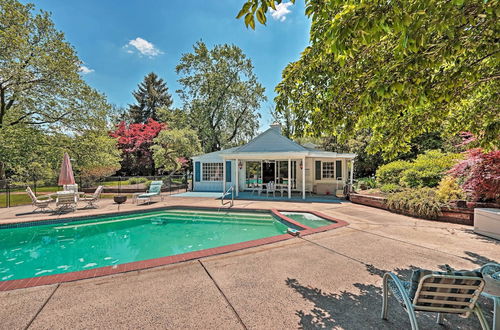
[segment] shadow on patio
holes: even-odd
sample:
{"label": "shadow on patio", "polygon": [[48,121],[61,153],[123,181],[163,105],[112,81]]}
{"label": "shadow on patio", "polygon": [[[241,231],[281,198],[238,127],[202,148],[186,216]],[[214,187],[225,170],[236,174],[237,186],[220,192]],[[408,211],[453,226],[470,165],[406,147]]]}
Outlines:
{"label": "shadow on patio", "polygon": [[[315,305],[311,310],[297,310],[296,314],[299,319],[298,324],[301,329],[330,329],[334,328],[351,329],[410,329],[410,324],[407,314],[392,295],[389,296],[389,309],[388,320],[384,321],[380,317],[382,305],[382,278],[386,270],[379,269],[371,265],[366,265],[367,271],[373,276],[377,276],[378,285],[359,283],[354,284],[355,289],[338,293],[332,293],[326,292],[319,288],[303,285],[296,279],[289,278],[285,281],[287,286]],[[476,329],[481,327],[475,314],[466,319],[450,314],[444,316],[444,327],[436,324],[437,314],[417,312],[417,319],[421,329]],[[491,313],[493,306],[490,300],[481,297],[480,302],[490,325],[492,321]],[[411,267],[407,269],[396,269],[392,271],[403,279],[409,280],[412,270],[417,267]],[[443,264],[440,268],[445,268]]]}

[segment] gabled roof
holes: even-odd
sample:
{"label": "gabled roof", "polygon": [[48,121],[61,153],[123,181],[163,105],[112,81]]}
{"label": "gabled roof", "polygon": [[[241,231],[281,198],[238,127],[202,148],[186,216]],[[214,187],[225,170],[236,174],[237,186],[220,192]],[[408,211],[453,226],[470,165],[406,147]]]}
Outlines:
{"label": "gabled roof", "polygon": [[192,157],[193,160],[214,161],[222,161],[222,159],[232,159],[236,158],[247,159],[266,159],[270,157],[274,159],[286,159],[292,157],[307,157],[330,158],[343,158],[352,159],[356,157],[356,154],[331,152],[316,149],[312,148],[308,145],[303,146],[289,139],[282,135],[279,125],[273,124],[270,128],[259,135],[246,144],[241,146],[196,156]]}
{"label": "gabled roof", "polygon": [[231,152],[238,153],[270,152],[299,152],[308,151],[308,149],[289,139],[284,136],[280,134],[280,129],[276,127],[271,127],[246,144]]}

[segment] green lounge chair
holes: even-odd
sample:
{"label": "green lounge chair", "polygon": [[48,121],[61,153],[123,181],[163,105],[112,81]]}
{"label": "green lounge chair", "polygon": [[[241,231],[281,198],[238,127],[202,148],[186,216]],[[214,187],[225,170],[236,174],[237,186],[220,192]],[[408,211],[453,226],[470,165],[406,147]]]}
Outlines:
{"label": "green lounge chair", "polygon": [[161,189],[163,185],[163,181],[152,181],[149,188],[146,192],[146,193],[139,194],[135,196],[135,200],[138,204],[141,199],[145,202],[143,203],[150,203],[153,197],[159,196],[163,201],[163,199],[161,195]]}

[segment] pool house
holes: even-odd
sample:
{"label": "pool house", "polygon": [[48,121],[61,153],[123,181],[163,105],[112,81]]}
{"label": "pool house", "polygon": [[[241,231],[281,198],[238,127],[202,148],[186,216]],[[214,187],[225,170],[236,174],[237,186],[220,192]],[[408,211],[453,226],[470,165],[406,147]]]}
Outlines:
{"label": "pool house", "polygon": [[253,194],[266,194],[266,190],[271,187],[275,190],[274,195],[291,198],[293,194],[301,196],[303,200],[309,194],[324,195],[335,195],[344,189],[345,185],[353,182],[353,167],[356,154],[331,152],[317,149],[311,144],[301,145],[282,135],[280,125],[275,124],[246,144],[241,146],[192,157],[194,168],[193,183],[192,190],[198,192],[224,192],[232,187],[237,197],[240,193]]}

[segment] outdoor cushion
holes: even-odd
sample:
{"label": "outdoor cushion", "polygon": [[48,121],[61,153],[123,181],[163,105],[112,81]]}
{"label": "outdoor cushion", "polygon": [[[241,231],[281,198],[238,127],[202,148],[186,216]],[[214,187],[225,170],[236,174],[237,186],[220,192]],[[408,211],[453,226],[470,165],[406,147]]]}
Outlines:
{"label": "outdoor cushion", "polygon": [[149,197],[156,196],[159,194],[157,193],[143,193],[145,194],[141,194],[136,197],[139,198],[145,198]]}
{"label": "outdoor cushion", "polygon": [[[429,275],[447,275],[460,276],[477,277],[482,278],[482,274],[478,271],[468,271],[464,270],[460,271],[454,271],[450,268],[447,272],[439,272],[422,269],[414,270],[410,282],[410,286],[409,297],[411,301],[413,301],[419,285],[423,277]],[[427,282],[453,284],[475,285],[475,286],[479,285],[479,280],[469,280],[453,279],[436,277],[426,280]],[[467,293],[471,294],[475,290],[454,289],[446,288],[427,287],[426,291],[442,292],[449,293]],[[434,306],[438,307],[444,305],[437,303],[419,303],[419,305],[426,306]],[[435,299],[435,296],[420,295],[420,298],[424,298]],[[458,298],[449,297],[445,300],[457,300]],[[448,305],[443,306],[453,308],[458,306]]]}

